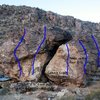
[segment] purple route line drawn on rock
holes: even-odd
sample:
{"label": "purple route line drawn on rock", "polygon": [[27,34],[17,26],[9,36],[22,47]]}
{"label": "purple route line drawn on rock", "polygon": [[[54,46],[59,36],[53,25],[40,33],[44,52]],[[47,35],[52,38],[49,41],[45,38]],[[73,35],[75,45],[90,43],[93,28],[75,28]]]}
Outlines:
{"label": "purple route line drawn on rock", "polygon": [[85,58],[85,62],[83,67],[84,69],[84,74],[86,74],[86,68],[88,57],[86,49],[81,40],[79,40],[79,43],[82,47],[84,51],[84,53],[86,57]]}
{"label": "purple route line drawn on rock", "polygon": [[69,62],[70,54],[68,44],[66,42],[66,46],[68,54],[66,62],[67,63],[66,74],[67,76],[68,74]]}
{"label": "purple route line drawn on rock", "polygon": [[32,76],[34,73],[34,65],[36,57],[42,45],[46,39],[46,26],[44,26],[44,36],[39,46],[38,47],[38,48],[35,54],[34,53],[34,57],[32,63]]}
{"label": "purple route line drawn on rock", "polygon": [[22,74],[22,68],[20,62],[20,61],[17,56],[16,53],[18,48],[22,42],[26,34],[26,28],[24,26],[24,33],[20,40],[18,44],[15,48],[14,51],[14,55],[15,59],[18,63],[18,65],[20,72],[19,76],[23,75]]}
{"label": "purple route line drawn on rock", "polygon": [[100,56],[100,52],[99,47],[94,35],[91,35],[91,37],[95,44],[96,48],[98,52],[97,63],[97,67],[100,67],[100,61],[99,63]]}

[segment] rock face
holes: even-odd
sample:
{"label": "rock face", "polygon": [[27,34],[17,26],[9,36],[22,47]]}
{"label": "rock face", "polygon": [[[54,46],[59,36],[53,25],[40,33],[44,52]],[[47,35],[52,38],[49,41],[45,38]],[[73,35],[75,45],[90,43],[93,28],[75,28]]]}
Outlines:
{"label": "rock face", "polygon": [[[80,62],[82,63],[78,63],[79,59],[83,56],[84,58],[84,55],[82,55],[78,52],[78,48],[75,47],[78,47],[69,43],[68,46],[70,52],[70,56],[69,59],[67,59],[68,57],[68,51],[66,45],[61,45],[58,49],[55,55],[50,62],[46,68],[46,73],[49,79],[57,84],[68,85],[71,83],[77,84],[78,85],[82,85],[84,80],[83,81],[84,77],[84,74],[82,66],[83,66],[83,61]],[[68,61],[66,60],[70,60]]]}
{"label": "rock face", "polygon": [[[94,40],[90,36],[94,34],[95,39],[100,43],[100,24],[96,23],[86,22],[73,18],[75,17],[67,16],[62,16],[51,12],[47,12],[37,8],[33,8],[24,6],[18,6],[20,7],[13,6],[4,5],[0,6],[0,67],[1,69],[0,74],[3,73],[3,74],[20,81],[34,80],[35,81],[44,80],[45,78],[59,84],[68,85],[69,83],[80,84],[80,85],[84,83],[84,63],[85,63],[86,55],[84,55],[84,51],[82,45],[79,44],[79,40],[81,40],[87,51],[88,57],[86,67],[86,72],[89,76],[85,78],[89,78],[90,74],[93,73],[99,72],[99,67],[98,69],[96,60],[98,57],[99,50],[97,50]],[[20,78],[19,76],[19,72],[18,63],[15,59],[14,54],[14,50],[18,44],[24,33],[24,28],[26,28],[26,34],[23,40],[20,45],[17,49],[16,54],[20,62],[23,72],[22,76]],[[36,55],[34,66],[34,75],[32,75],[32,65],[33,59]],[[67,49],[65,44],[67,43],[67,46],[68,44],[70,54],[69,61],[67,61],[68,55]],[[46,38],[43,43],[43,40],[42,42],[44,35],[44,26],[46,26]],[[69,64],[68,75],[67,77],[65,72],[68,64]],[[54,78],[51,74],[53,69],[54,73]],[[63,72],[64,73],[64,77],[60,74]]]}
{"label": "rock face", "polygon": [[[16,14],[14,15],[11,14],[13,13],[11,9],[14,8],[14,7],[6,6],[1,6],[0,12],[4,10],[4,11],[5,12],[0,15],[3,16],[6,14],[8,19],[4,18],[0,21],[2,21],[2,26],[0,26],[0,33],[2,33],[0,36],[1,36],[0,49],[0,65],[3,70],[4,74],[6,74],[11,77],[22,81],[31,80],[38,81],[41,76],[43,72],[43,69],[50,60],[56,51],[57,49],[61,44],[66,42],[72,39],[72,37],[70,33],[60,28],[55,27],[51,26],[49,28],[47,23],[45,26],[46,26],[46,38],[42,44],[40,43],[42,42],[44,35],[44,24],[40,24],[44,21],[39,22],[34,21],[37,17],[35,15],[35,12],[38,13],[40,12],[36,12],[40,9],[33,9],[27,8],[33,11],[27,12],[29,14],[28,16],[25,16],[23,15],[19,16],[19,13],[20,13],[22,14],[24,9],[20,12],[18,13],[19,12],[16,12],[16,8],[18,11],[19,7],[15,7],[15,9],[15,10],[13,9],[14,10]],[[19,68],[18,63],[15,58],[14,55],[14,49],[15,49],[24,33],[24,27],[26,27],[26,34],[24,39],[16,51],[16,54],[20,62],[22,68],[23,74],[19,79]],[[35,59],[34,64],[34,75],[32,75],[32,67],[33,59]],[[21,20],[21,17],[23,16],[25,17]],[[32,13],[32,15],[28,19],[29,16]],[[15,19],[15,25],[13,22]],[[37,49],[38,51],[37,55],[36,55]],[[5,23],[9,24],[7,25],[7,27]],[[24,10],[24,14],[26,13]],[[43,11],[43,13],[47,13],[45,12]],[[11,10],[11,12],[8,11]],[[10,12],[9,13],[9,14],[6,13]],[[33,16],[35,16],[33,19]],[[30,23],[32,21],[34,22]],[[32,25],[32,26],[29,25],[33,24]],[[33,25],[36,24],[38,25]],[[34,58],[35,55],[36,57]],[[19,26],[19,30],[18,28]],[[39,51],[38,49],[39,47]],[[13,20],[10,20],[11,19]],[[4,39],[6,40],[3,40]],[[41,44],[41,47],[40,45]]]}
{"label": "rock face", "polygon": [[[49,30],[47,28],[46,38],[45,42],[44,42],[42,47],[38,54],[35,56],[37,56],[34,64],[35,69],[34,67],[35,72],[34,75],[30,76],[33,77],[30,79],[34,79],[37,80],[36,76],[37,77],[39,78],[41,74],[43,67],[50,59],[51,58],[49,53],[50,51],[54,52],[53,48],[54,49],[56,50],[56,49],[61,43],[62,45],[62,41],[64,41],[64,42],[69,40],[70,38],[71,40],[71,36],[68,32],[64,31],[63,32],[61,35],[60,32],[61,31],[63,30],[58,31],[54,30],[55,29]],[[24,80],[29,79],[29,72],[31,71],[32,65],[32,59],[34,59],[35,51],[36,53],[37,49],[41,42],[42,36],[41,38],[39,37],[41,36],[37,37],[41,39],[38,39],[34,37],[38,36],[37,34],[36,36],[33,34],[29,34],[32,35],[26,38],[32,37],[30,39],[30,42],[33,38],[33,41],[31,45],[31,43],[29,44],[28,45],[29,39],[24,39],[25,43],[22,43],[20,47],[18,48],[17,53],[18,57],[20,60],[20,61],[23,71],[24,76],[23,75],[20,79],[22,80],[23,78],[26,79]],[[0,59],[2,64],[1,65],[1,66],[4,70],[5,74],[9,74],[10,76],[18,79],[19,74],[18,73],[19,71],[17,62],[15,62],[14,53],[14,49],[18,43],[19,42],[18,40],[14,41],[11,39],[7,40],[5,40],[7,41],[3,43],[0,50],[0,55],[1,53],[0,58],[2,59]],[[28,35],[28,32],[27,33]],[[34,42],[35,41],[37,42]],[[32,44],[32,47],[31,46]]]}

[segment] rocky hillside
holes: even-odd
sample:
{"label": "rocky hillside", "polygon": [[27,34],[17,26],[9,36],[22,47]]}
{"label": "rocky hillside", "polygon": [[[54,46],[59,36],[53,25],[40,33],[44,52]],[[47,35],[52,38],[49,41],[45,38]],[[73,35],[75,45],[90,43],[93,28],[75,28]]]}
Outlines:
{"label": "rocky hillside", "polygon": [[69,86],[73,85],[78,86],[86,86],[91,83],[98,82],[100,81],[100,66],[99,61],[100,53],[99,49],[100,41],[100,24],[98,23],[94,23],[83,21],[80,20],[70,16],[64,16],[51,12],[47,12],[38,8],[34,8],[23,6],[13,6],[3,5],[1,6],[0,7],[0,69],[0,75],[1,86],[2,88],[3,81],[20,82],[32,81],[37,82],[47,82],[63,86]]}

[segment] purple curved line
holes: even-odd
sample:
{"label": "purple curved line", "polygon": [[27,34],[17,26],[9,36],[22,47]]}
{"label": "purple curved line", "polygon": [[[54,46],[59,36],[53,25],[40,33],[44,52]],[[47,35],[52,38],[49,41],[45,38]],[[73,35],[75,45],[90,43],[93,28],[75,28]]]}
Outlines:
{"label": "purple curved line", "polygon": [[84,74],[86,74],[86,68],[88,57],[86,49],[81,40],[79,40],[79,42],[82,47],[84,51],[85,57],[86,55],[84,66],[83,65],[84,69]]}
{"label": "purple curved line", "polygon": [[46,39],[46,26],[44,26],[44,36],[42,40],[42,41],[38,47],[38,48],[34,56],[32,63],[32,76],[34,73],[34,65],[36,57],[42,45]]}
{"label": "purple curved line", "polygon": [[67,47],[68,54],[66,62],[67,64],[66,75],[68,75],[68,71],[69,65],[69,60],[70,56],[69,49],[68,45],[66,43],[66,49]]}
{"label": "purple curved line", "polygon": [[100,52],[98,44],[94,36],[95,35],[91,35],[91,37],[95,44],[98,52],[97,63],[98,63],[98,67],[100,67],[100,63],[99,60],[100,56]]}
{"label": "purple curved line", "polygon": [[26,33],[26,29],[24,27],[24,33],[19,42],[17,46],[15,47],[14,52],[14,56],[16,60],[18,63],[18,67],[20,71],[19,77],[20,76],[22,75],[22,68],[20,62],[20,61],[17,56],[16,53],[16,52],[18,48],[22,42],[24,38]]}

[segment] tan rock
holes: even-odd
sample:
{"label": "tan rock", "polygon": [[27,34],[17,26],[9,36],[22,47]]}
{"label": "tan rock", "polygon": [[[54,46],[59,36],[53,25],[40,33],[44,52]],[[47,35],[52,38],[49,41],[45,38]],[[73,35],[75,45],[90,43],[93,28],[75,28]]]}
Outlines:
{"label": "tan rock", "polygon": [[[68,75],[66,74],[67,64],[67,60],[68,52],[65,44],[60,46],[57,51],[55,55],[50,62],[46,68],[46,72],[45,72],[49,79],[55,83],[58,84],[67,85],[71,83],[77,84],[81,84],[79,85],[83,84],[84,79],[83,77],[84,73],[83,68],[83,64],[81,60],[79,60],[79,58],[83,57],[81,56],[85,57],[83,55],[78,52],[78,48],[80,47],[76,47],[78,46],[74,44],[74,45],[71,43],[68,44],[68,45],[70,52],[69,64],[68,71]],[[81,64],[80,62],[81,61]]]}
{"label": "tan rock", "polygon": [[44,63],[46,62],[47,58],[47,54],[40,54],[42,55],[38,55],[36,58],[34,65],[34,73],[32,76],[32,60],[34,59],[28,59],[21,61],[21,65],[23,70],[23,74],[20,78],[19,75],[19,73],[18,64],[15,64],[12,69],[10,75],[12,78],[16,78],[18,80],[22,81],[31,80],[38,81],[39,77],[40,78]]}

